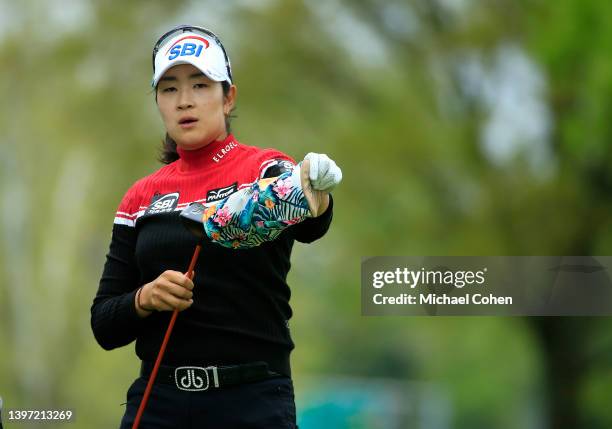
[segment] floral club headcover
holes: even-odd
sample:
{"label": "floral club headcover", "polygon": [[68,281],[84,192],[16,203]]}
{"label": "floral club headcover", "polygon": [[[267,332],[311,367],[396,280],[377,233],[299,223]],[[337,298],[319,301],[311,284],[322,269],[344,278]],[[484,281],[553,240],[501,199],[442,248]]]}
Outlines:
{"label": "floral club headcover", "polygon": [[201,212],[201,219],[205,233],[212,241],[229,248],[240,249],[255,247],[267,241],[274,240],[283,230],[312,216],[309,206],[301,185],[300,168],[299,164],[276,177],[259,179],[248,186],[209,206],[203,206]]}

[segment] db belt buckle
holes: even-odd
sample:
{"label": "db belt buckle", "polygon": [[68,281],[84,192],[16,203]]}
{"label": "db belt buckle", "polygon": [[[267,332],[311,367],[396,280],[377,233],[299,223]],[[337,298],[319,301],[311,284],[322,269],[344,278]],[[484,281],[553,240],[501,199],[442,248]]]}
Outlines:
{"label": "db belt buckle", "polygon": [[219,388],[219,382],[217,368],[216,366],[203,367],[187,366],[175,368],[174,379],[175,383],[178,389],[189,391],[206,391],[210,386],[210,381],[209,370],[211,370],[214,388]]}

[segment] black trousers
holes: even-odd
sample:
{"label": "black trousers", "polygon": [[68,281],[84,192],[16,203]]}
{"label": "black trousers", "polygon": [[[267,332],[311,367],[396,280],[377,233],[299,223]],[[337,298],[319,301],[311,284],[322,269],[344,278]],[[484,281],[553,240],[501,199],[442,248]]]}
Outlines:
{"label": "black trousers", "polygon": [[[139,426],[140,429],[192,429],[297,429],[293,386],[291,378],[282,376],[240,385],[202,391],[184,391],[170,384],[155,383],[150,396]],[[140,377],[133,382],[127,393],[126,410],[119,429],[130,429],[133,423],[147,384],[147,379]]]}

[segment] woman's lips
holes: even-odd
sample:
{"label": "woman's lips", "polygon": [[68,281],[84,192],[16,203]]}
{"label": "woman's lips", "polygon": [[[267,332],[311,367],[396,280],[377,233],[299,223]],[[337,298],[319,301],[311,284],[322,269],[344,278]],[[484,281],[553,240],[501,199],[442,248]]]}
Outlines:
{"label": "woman's lips", "polygon": [[197,119],[193,118],[187,118],[179,121],[179,126],[184,129],[187,129],[195,127],[198,121]]}

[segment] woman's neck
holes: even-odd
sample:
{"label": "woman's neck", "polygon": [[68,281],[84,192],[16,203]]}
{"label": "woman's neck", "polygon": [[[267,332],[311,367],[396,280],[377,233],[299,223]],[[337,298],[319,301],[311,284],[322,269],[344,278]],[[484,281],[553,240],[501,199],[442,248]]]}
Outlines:
{"label": "woman's neck", "polygon": [[214,140],[206,145],[193,149],[188,149],[185,147],[177,144],[177,151],[179,158],[177,164],[177,168],[180,173],[188,174],[199,171],[219,162],[219,157],[222,157],[236,145],[235,140],[232,134],[224,133],[223,138]]}

